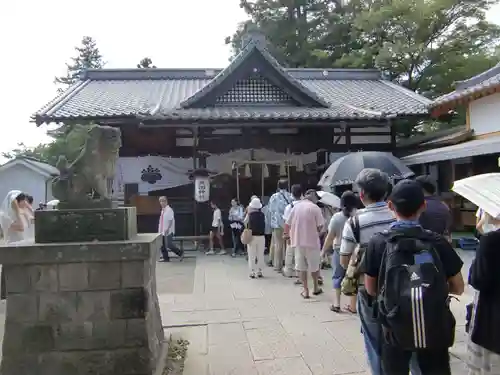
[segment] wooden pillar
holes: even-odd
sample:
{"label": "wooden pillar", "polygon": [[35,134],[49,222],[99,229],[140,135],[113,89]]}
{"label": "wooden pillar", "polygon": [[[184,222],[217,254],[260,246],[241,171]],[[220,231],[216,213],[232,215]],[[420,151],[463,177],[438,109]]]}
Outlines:
{"label": "wooden pillar", "polygon": [[397,134],[396,129],[392,121],[392,119],[387,119],[390,130],[391,144],[391,150],[393,153],[396,149],[397,138]]}
{"label": "wooden pillar", "polygon": [[[197,126],[193,128],[193,157],[192,155],[193,161],[193,171],[195,171],[198,167],[197,162],[198,152],[199,134],[199,130]],[[196,190],[196,185],[197,184],[193,183],[193,205],[194,227],[194,235],[197,236],[199,231],[198,230],[198,205],[195,199],[194,198],[196,193],[195,188]]]}
{"label": "wooden pillar", "polygon": [[351,128],[348,126],[344,125],[345,133],[346,146],[349,152],[351,152]]}

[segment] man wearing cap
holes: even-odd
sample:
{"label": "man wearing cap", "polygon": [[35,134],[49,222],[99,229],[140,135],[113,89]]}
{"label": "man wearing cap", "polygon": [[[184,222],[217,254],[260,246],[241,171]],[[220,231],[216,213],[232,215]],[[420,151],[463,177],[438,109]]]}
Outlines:
{"label": "man wearing cap", "polygon": [[[387,285],[379,285],[380,270],[383,262],[394,262],[394,258],[388,260],[390,256],[386,254],[388,239],[391,238],[392,249],[400,254],[406,253],[407,246],[414,248],[420,244],[429,244],[422,249],[434,249],[443,268],[438,268],[446,277],[449,293],[459,295],[464,292],[464,283],[461,273],[463,262],[447,240],[442,236],[423,229],[420,225],[418,220],[421,213],[425,210],[426,202],[420,183],[416,181],[404,180],[395,185],[388,199],[388,207],[396,217],[396,221],[391,224],[388,231],[375,234],[370,240],[365,254],[363,270],[365,274],[365,292],[370,299],[375,300],[382,287]],[[437,343],[433,342],[430,348],[420,349],[412,351],[404,350],[398,342],[383,338],[378,336],[381,359],[381,366],[376,373],[388,375],[408,374],[410,367],[412,374],[432,375],[436,374],[445,375],[451,375],[448,348],[449,343],[438,347]],[[414,252],[414,264],[434,263],[434,257],[430,251]],[[411,324],[407,327],[401,327],[397,329],[415,333],[415,327]],[[443,327],[443,337],[453,337],[453,333],[450,329],[450,335],[445,335],[446,327]],[[404,235],[398,240],[390,234]],[[444,300],[442,308],[449,308]],[[419,312],[423,315],[423,308],[421,304]],[[440,311],[440,306],[436,306],[436,311]],[[400,290],[394,284],[394,290]],[[381,324],[378,332],[382,332]],[[447,328],[454,330],[454,326]],[[410,242],[411,238],[416,241]],[[395,263],[391,263],[395,268]],[[425,321],[425,317],[420,318]]]}

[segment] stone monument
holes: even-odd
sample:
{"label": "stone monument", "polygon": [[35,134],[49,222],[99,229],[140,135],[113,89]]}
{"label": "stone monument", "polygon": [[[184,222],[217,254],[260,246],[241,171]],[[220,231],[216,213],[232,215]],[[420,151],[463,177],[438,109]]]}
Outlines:
{"label": "stone monument", "polygon": [[1,375],[58,375],[81,374],[118,375],[151,375],[162,370],[166,349],[156,289],[156,255],[161,242],[159,234],[137,234],[135,208],[113,208],[111,202],[111,189],[115,163],[120,145],[120,130],[105,126],[91,126],[80,156],[70,164],[62,156],[59,162],[60,176],[54,181],[53,190],[60,203],[58,210],[35,211],[35,243],[20,243],[0,246],[0,260],[5,274],[7,297],[7,310],[0,371]]}

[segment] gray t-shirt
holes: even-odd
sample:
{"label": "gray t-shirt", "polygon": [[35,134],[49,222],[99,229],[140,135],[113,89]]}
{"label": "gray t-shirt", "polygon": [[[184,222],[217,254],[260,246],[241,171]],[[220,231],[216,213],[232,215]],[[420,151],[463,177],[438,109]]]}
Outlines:
{"label": "gray t-shirt", "polygon": [[[367,206],[363,209],[357,211],[359,221],[360,233],[360,239],[361,245],[366,245],[374,234],[379,233],[389,228],[390,224],[396,221],[396,219],[393,213],[385,203],[378,203]],[[340,255],[351,255],[356,247],[356,241],[350,225],[346,224],[343,229],[340,251]]]}
{"label": "gray t-shirt", "polygon": [[340,248],[341,244],[343,230],[344,226],[348,219],[342,212],[338,212],[333,215],[329,223],[328,230],[329,233],[333,233],[335,236],[333,243],[333,249],[336,250]]}

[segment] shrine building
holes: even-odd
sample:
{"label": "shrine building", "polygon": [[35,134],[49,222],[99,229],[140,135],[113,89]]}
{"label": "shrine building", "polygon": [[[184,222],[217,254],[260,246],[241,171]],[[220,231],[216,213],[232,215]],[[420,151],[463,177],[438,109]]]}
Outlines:
{"label": "shrine building", "polygon": [[203,232],[208,224],[198,215],[200,204],[195,203],[191,172],[199,167],[210,170],[210,198],[216,200],[224,213],[228,209],[231,198],[237,197],[245,205],[253,193],[265,199],[275,191],[278,178],[287,176],[291,185],[298,182],[309,187],[315,187],[322,170],[336,157],[355,150],[395,152],[397,140],[393,124],[399,120],[417,120],[427,117],[430,100],[384,78],[380,71],[373,69],[339,69],[285,68],[273,57],[264,36],[252,31],[244,37],[241,51],[224,69],[102,69],[85,71],[78,82],[34,114],[33,119],[37,125],[52,123],[77,124],[96,124],[120,127],[122,134],[122,146],[118,160],[113,195],[117,202],[137,205],[139,230],[146,232],[156,231],[159,212],[157,197],[166,194],[176,214],[177,234],[186,235]]}

